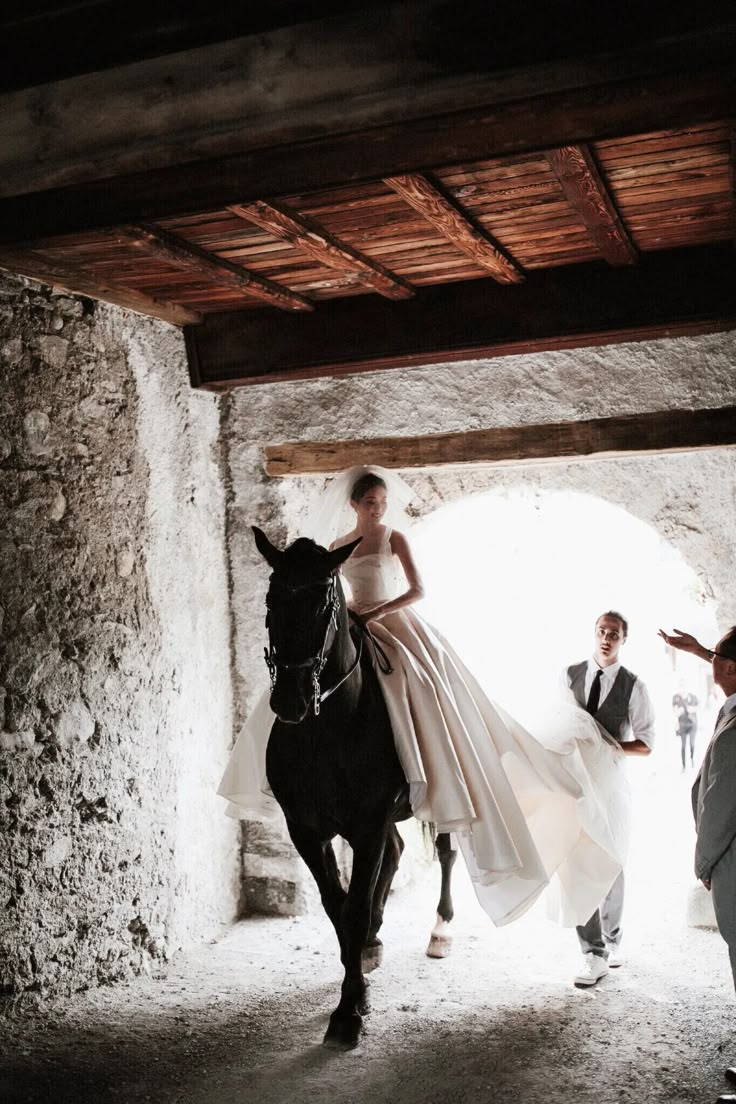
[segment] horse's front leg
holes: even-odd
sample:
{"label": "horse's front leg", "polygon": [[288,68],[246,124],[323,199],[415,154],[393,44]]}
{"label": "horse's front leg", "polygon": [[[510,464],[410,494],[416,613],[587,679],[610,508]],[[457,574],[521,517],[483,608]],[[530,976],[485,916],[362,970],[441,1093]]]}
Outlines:
{"label": "horse's front leg", "polygon": [[308,867],[317,885],[323,906],[336,931],[340,947],[341,959],[344,965],[345,955],[342,925],[343,921],[343,909],[347,895],[341,883],[337,863],[331,841],[322,841],[317,833],[312,830],[287,822],[289,833],[296,849]]}
{"label": "horse's front leg", "polygon": [[359,1043],[363,1027],[363,1014],[368,1011],[368,985],[362,973],[362,956],[370,926],[374,893],[383,857],[386,835],[386,825],[380,825],[371,836],[362,836],[360,840],[351,840],[353,851],[353,864],[350,884],[343,908],[342,917],[344,977],[339,1004],[331,1016],[329,1025],[323,1041],[327,1045],[351,1048]]}
{"label": "horse's front leg", "polygon": [[458,852],[452,848],[452,836],[448,833],[440,833],[436,840],[436,849],[441,869],[441,892],[437,910],[437,917],[426,952],[427,956],[434,958],[444,958],[450,954],[452,942],[449,926],[454,914],[451,892],[451,876]]}
{"label": "horse's front leg", "polygon": [[363,953],[363,969],[367,973],[381,965],[383,946],[378,934],[383,922],[385,904],[404,849],[404,843],[395,823],[389,825],[381,866],[374,891],[370,925]]}

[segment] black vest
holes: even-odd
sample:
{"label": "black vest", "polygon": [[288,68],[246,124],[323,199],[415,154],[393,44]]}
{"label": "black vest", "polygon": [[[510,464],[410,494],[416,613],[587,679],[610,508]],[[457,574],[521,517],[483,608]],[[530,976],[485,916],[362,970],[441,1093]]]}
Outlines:
{"label": "black vest", "polygon": [[[611,689],[600,707],[594,715],[595,720],[619,743],[625,742],[629,737],[631,729],[629,718],[629,705],[634,685],[638,677],[621,665]],[[588,663],[584,662],[570,666],[567,670],[568,680],[574,696],[579,705],[584,709],[586,704],[585,691],[585,681]]]}

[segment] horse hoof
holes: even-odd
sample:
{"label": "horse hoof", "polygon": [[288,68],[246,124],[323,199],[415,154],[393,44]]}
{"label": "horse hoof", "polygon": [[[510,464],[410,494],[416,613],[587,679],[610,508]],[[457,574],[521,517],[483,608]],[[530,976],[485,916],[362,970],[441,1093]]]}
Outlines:
{"label": "horse hoof", "polygon": [[433,934],[426,950],[426,955],[431,958],[440,959],[446,958],[450,955],[452,946],[452,936],[438,936]]}
{"label": "horse hoof", "polygon": [[335,1049],[352,1050],[360,1043],[363,1030],[362,1016],[356,1012],[336,1020],[333,1013],[328,1028],[323,1040],[323,1045]]}
{"label": "horse hoof", "polygon": [[383,944],[379,941],[371,946],[364,947],[362,954],[362,969],[363,973],[369,973],[382,965],[383,957]]}

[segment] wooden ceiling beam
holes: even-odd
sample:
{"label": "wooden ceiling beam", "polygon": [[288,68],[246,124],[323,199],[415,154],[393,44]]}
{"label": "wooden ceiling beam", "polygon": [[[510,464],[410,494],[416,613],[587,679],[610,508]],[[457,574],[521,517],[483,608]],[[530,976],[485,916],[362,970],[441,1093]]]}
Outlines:
{"label": "wooden ceiling beam", "polygon": [[0,266],[14,274],[29,278],[56,289],[109,303],[149,317],[155,318],[180,326],[202,322],[202,314],[172,302],[159,300],[132,289],[115,285],[63,262],[47,259],[31,250],[21,252],[0,247]]}
{"label": "wooden ceiling beam", "polygon": [[[85,76],[45,84],[42,64],[27,90],[3,96],[0,153],[0,195],[11,196],[189,163],[191,186],[218,186],[220,179],[213,160],[322,139],[329,134],[353,135],[356,164],[365,151],[359,136],[385,127],[411,120],[423,126],[438,116],[481,110],[492,130],[498,111],[513,103],[588,86],[608,84],[610,102],[618,100],[622,81],[655,74],[677,75],[687,91],[695,71],[714,71],[725,56],[733,57],[736,20],[728,0],[702,0],[678,16],[670,0],[650,0],[642,14],[640,5],[590,9],[590,0],[562,0],[547,6],[536,0],[466,0],[460,5],[442,0],[396,0],[383,4],[379,19],[369,5],[344,4],[341,16],[258,34],[156,58],[156,47],[132,68],[124,64],[101,72],[106,52],[116,52],[132,28],[139,47],[145,40],[147,15],[138,20],[128,4],[111,19],[111,33],[93,31],[98,0],[82,4],[65,3],[61,23],[44,35],[25,11],[0,28],[4,62],[0,82],[10,76],[14,60],[33,68],[47,52],[67,64],[82,46],[93,62]],[[164,54],[186,20],[184,3],[157,39]],[[374,172],[374,177],[422,169],[467,158],[461,154]],[[302,187],[277,185],[234,196],[225,202],[287,194]],[[444,148],[464,139],[463,128],[451,125]],[[99,225],[142,220],[134,212]],[[241,18],[218,17],[235,34]],[[549,137],[536,148],[572,142]],[[660,112],[650,129],[671,125]],[[275,9],[278,0],[246,7]],[[75,37],[73,27],[81,19],[85,35]],[[639,107],[653,106],[646,92]],[[33,50],[20,44],[37,38]],[[103,0],[106,7],[120,8],[113,0]]]}
{"label": "wooden ceiling beam", "polygon": [[499,464],[596,459],[736,446],[736,406],[725,408],[647,412],[633,415],[426,435],[323,442],[302,441],[269,446],[264,449],[266,475],[274,477],[314,474],[331,474],[359,464],[375,464],[396,469],[423,469],[472,464]]}
{"label": "wooden ceiling beam", "polygon": [[407,299],[413,296],[414,290],[408,283],[381,265],[331,235],[314,220],[290,211],[275,204],[262,201],[256,201],[249,204],[228,205],[228,210],[238,217],[257,225],[274,236],[295,246],[325,266],[346,273],[357,275],[361,283],[389,299]]}
{"label": "wooden ceiling beam", "polygon": [[534,83],[526,72],[522,83],[509,76],[494,101],[421,117],[326,133],[323,127],[318,137],[288,139],[245,152],[214,154],[207,159],[136,171],[112,165],[104,178],[8,196],[0,200],[0,243],[67,234],[221,208],[228,205],[355,182],[428,171],[437,167],[633,134],[720,120],[736,116],[736,68],[733,64],[733,36],[723,35],[708,49],[676,53],[677,71],[624,73],[620,67],[596,65],[594,74],[577,63],[557,76],[558,87],[552,90],[539,74]]}
{"label": "wooden ceiling beam", "polygon": [[638,253],[627,232],[587,145],[573,145],[546,151],[546,157],[558,180],[567,199],[585,226],[591,238],[605,260],[612,265],[628,265],[637,263]]}
{"label": "wooden ceiling beam", "polygon": [[731,197],[731,221],[732,235],[734,246],[736,246],[736,120],[732,120],[730,128],[730,175]]}
{"label": "wooden ceiling beam", "polygon": [[201,326],[184,328],[193,385],[218,390],[240,385],[342,375],[385,368],[412,366],[715,331],[736,328],[736,254],[730,242],[646,254],[638,265],[613,268],[602,261],[530,271],[524,284],[503,287],[491,280],[476,280],[419,288],[415,298],[401,305],[369,295],[325,302],[315,315],[283,315],[269,309],[208,314]]}
{"label": "wooden ceiling beam", "polygon": [[438,230],[440,234],[491,274],[499,283],[512,284],[523,282],[524,277],[518,266],[501,249],[460,207],[424,176],[420,174],[407,174],[383,179],[385,183],[390,187],[409,205]]}
{"label": "wooden ceiling beam", "polygon": [[110,237],[123,240],[145,251],[166,262],[197,273],[209,281],[234,288],[246,294],[256,297],[273,306],[283,310],[304,312],[313,310],[313,304],[302,296],[270,280],[265,279],[226,259],[210,253],[178,236],[157,227],[132,224],[117,227],[109,232]]}

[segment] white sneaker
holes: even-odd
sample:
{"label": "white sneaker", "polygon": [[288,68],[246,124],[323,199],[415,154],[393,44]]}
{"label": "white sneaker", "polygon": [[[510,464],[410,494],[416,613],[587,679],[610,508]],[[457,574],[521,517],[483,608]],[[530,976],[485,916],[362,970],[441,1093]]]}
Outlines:
{"label": "white sneaker", "polygon": [[607,960],[609,968],[618,968],[624,965],[625,961],[625,955],[623,954],[619,945],[611,944],[607,944],[606,948],[608,952],[608,956]]}
{"label": "white sneaker", "polygon": [[609,967],[608,963],[604,957],[589,952],[583,956],[584,964],[582,968],[572,981],[574,985],[581,988],[593,986],[602,978],[607,975],[609,971]]}

